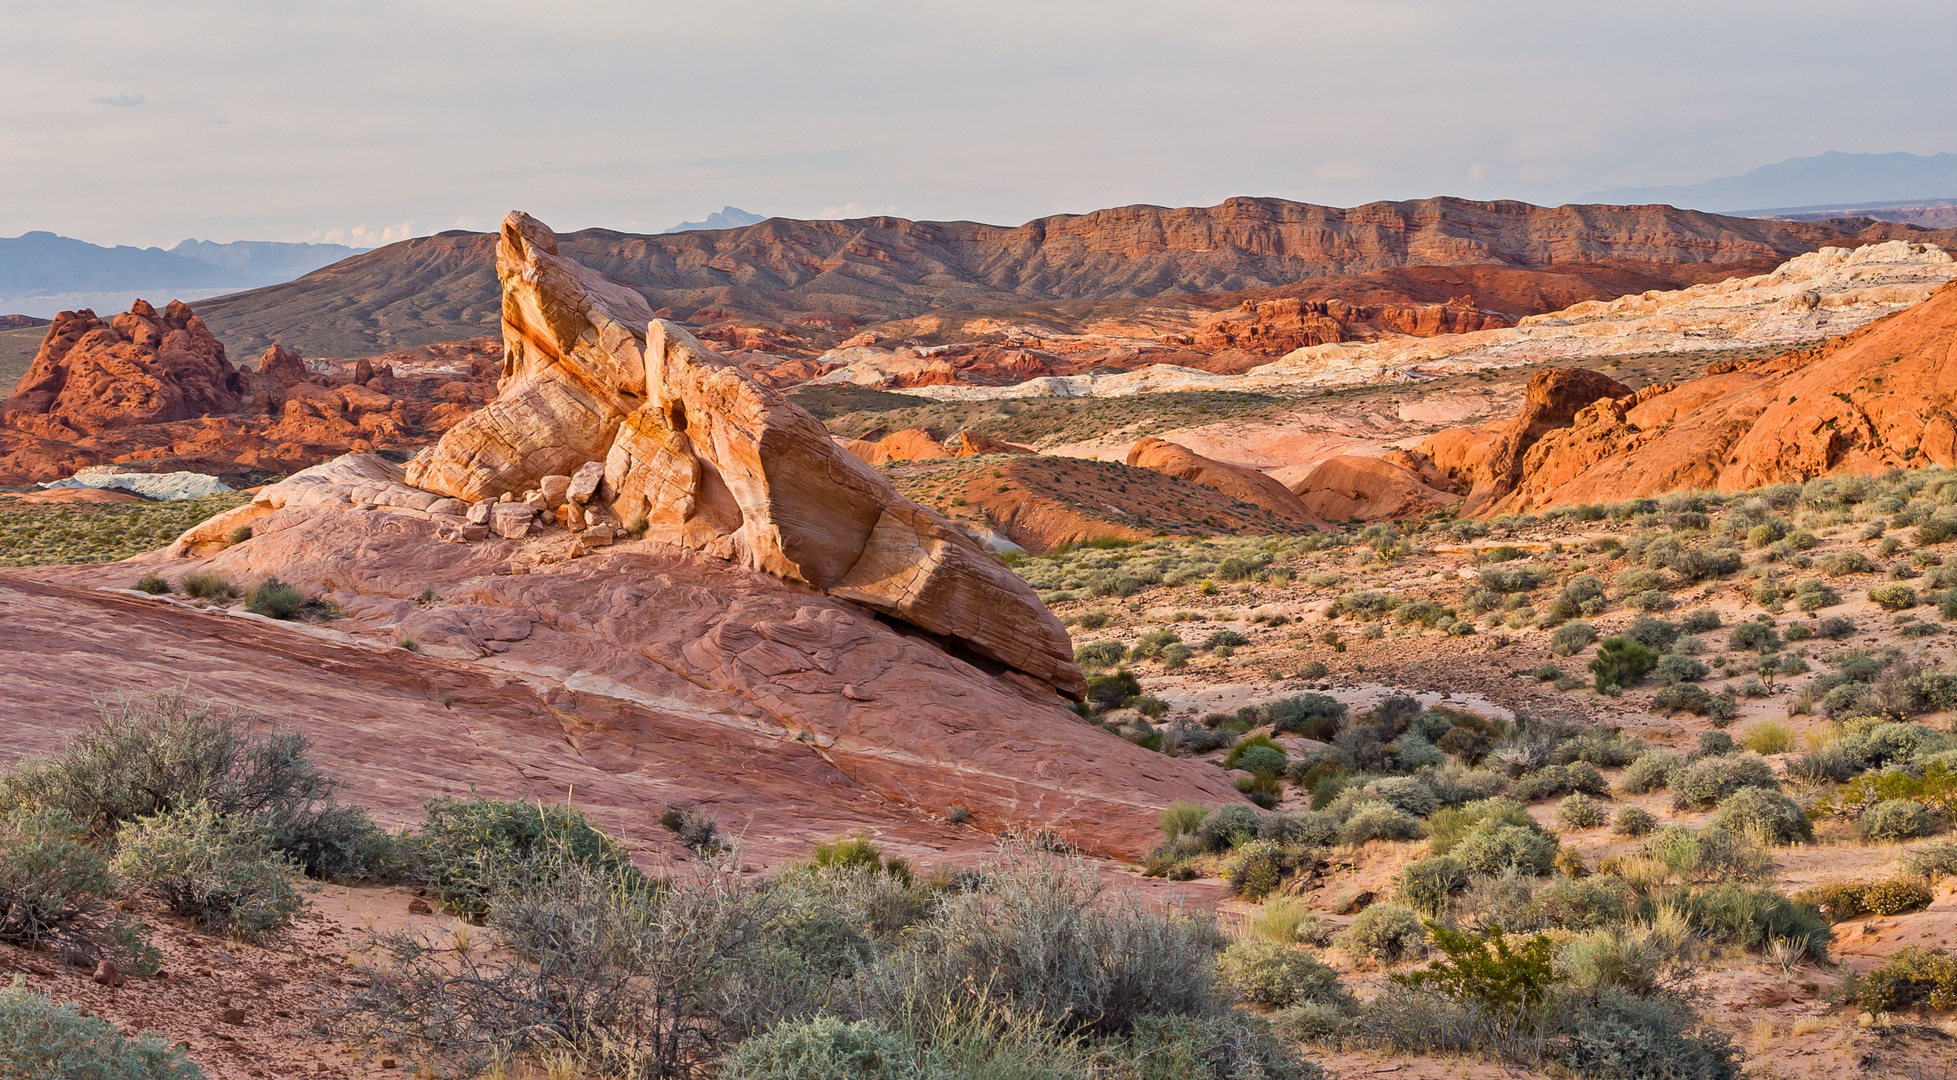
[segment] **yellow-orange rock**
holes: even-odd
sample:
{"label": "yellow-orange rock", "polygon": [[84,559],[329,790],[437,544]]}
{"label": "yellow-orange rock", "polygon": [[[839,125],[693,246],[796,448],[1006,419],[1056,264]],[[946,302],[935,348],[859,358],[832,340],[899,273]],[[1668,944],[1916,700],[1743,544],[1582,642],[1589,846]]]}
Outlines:
{"label": "yellow-orange rock", "polygon": [[676,323],[653,318],[643,299],[560,256],[554,232],[527,215],[512,212],[504,221],[496,262],[504,288],[505,372],[499,398],[458,424],[409,464],[408,484],[469,502],[536,487],[546,474],[569,474],[590,461],[605,463],[599,500],[652,539],[717,556],[875,609],[1077,698],[1085,689],[1066,633],[1023,581],[939,515],[905,499],[875,470],[833,442],[820,422],[709,349]]}
{"label": "yellow-orange rock", "polygon": [[1286,519],[1305,524],[1318,524],[1319,520],[1298,497],[1276,479],[1258,471],[1209,459],[1177,444],[1145,436],[1131,447],[1126,457],[1126,465],[1150,469],[1216,489],[1241,502],[1256,506]]}
{"label": "yellow-orange rock", "polygon": [[852,440],[844,447],[869,464],[880,465],[892,460],[929,460],[951,456],[950,451],[928,432],[920,429],[906,429],[889,434],[878,440]]}
{"label": "yellow-orange rock", "polygon": [[1290,488],[1313,514],[1328,521],[1371,520],[1419,516],[1459,501],[1459,496],[1426,485],[1415,471],[1394,462],[1376,457],[1342,455],[1322,462]]}
{"label": "yellow-orange rock", "polygon": [[1036,452],[1030,448],[966,431],[960,433],[944,445],[952,456],[974,456],[1005,453],[1010,454],[1031,454]]}

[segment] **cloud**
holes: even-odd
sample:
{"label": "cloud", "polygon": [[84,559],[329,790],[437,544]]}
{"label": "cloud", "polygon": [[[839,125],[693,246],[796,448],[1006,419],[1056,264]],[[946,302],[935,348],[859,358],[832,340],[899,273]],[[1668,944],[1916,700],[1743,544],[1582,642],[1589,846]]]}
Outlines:
{"label": "cloud", "polygon": [[852,219],[883,215],[896,215],[900,208],[894,204],[880,207],[871,207],[852,201],[839,205],[827,206],[815,215],[815,219]]}
{"label": "cloud", "polygon": [[117,107],[134,107],[142,105],[146,99],[142,94],[132,94],[123,93],[112,96],[97,97],[89,99],[89,104]]}
{"label": "cloud", "polygon": [[415,235],[414,222],[410,220],[396,225],[383,226],[377,229],[364,225],[358,225],[314,231],[306,237],[306,242],[317,243],[342,244],[362,248],[372,248],[406,239]]}

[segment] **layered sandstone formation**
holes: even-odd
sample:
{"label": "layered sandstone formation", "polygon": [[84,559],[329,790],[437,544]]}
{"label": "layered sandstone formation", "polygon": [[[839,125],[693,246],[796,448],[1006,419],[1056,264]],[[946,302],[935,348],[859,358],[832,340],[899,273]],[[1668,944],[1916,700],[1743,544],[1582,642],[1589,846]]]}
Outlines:
{"label": "layered sandstone formation", "polygon": [[1461,501],[1459,495],[1428,485],[1417,470],[1386,458],[1339,454],[1320,463],[1288,487],[1311,513],[1327,521],[1370,521],[1417,517]]}
{"label": "layered sandstone formation", "polygon": [[560,254],[554,233],[527,215],[512,213],[504,223],[497,268],[504,283],[505,365],[499,398],[464,420],[411,462],[404,478],[411,486],[471,504],[541,490],[547,478],[602,465],[596,501],[650,539],[724,559],[870,607],[1076,697],[1084,688],[1066,634],[1026,586],[959,529],[896,493],[885,478],[833,442],[820,423],[709,350],[677,323],[653,318],[644,300]]}
{"label": "layered sandstone formation", "polygon": [[343,453],[416,446],[438,434],[494,392],[485,360],[501,351],[484,343],[462,343],[314,372],[297,353],[274,344],[251,370],[234,367],[221,344],[189,307],[174,301],[161,313],[139,299],[129,311],[104,322],[90,311],[63,312],[50,324],[33,364],[0,410],[0,483],[50,482],[89,467],[120,465],[131,471],[241,474],[290,473]]}
{"label": "layered sandstone formation", "polygon": [[1192,332],[1169,339],[1210,353],[1235,349],[1255,356],[1276,357],[1310,346],[1351,341],[1368,341],[1391,335],[1430,337],[1509,326],[1511,321],[1499,313],[1480,310],[1469,297],[1452,298],[1445,303],[1414,305],[1356,305],[1338,298],[1319,300],[1291,297],[1266,300],[1245,300],[1234,310],[1205,319]]}
{"label": "layered sandstone formation", "polygon": [[1687,488],[1738,490],[1838,473],[1866,473],[1898,468],[1957,464],[1957,286],[1945,286],[1927,300],[1845,339],[1756,362],[1714,364],[1700,379],[1646,387],[1635,393],[1593,372],[1547,371],[1533,378],[1524,412],[1496,429],[1446,431],[1429,438],[1420,448],[1434,464],[1470,488],[1468,511],[1490,515],[1578,503],[1605,502]]}
{"label": "layered sandstone formation", "polygon": [[1588,301],[1505,328],[1425,338],[1399,338],[1309,346],[1237,375],[1220,375],[1180,365],[1158,365],[1114,373],[1041,378],[1016,387],[921,386],[904,392],[944,400],[978,400],[1014,396],[1111,396],[1198,389],[1279,393],[1338,386],[1427,379],[1485,369],[1594,357],[1794,345],[1837,337],[1915,304],[1957,275],[1957,262],[1941,247],[1893,240],[1857,249],[1828,248],[1794,258],[1770,273],[1607,301]]}
{"label": "layered sandstone formation", "polygon": [[1195,453],[1177,444],[1145,436],[1131,447],[1126,457],[1127,466],[1149,469],[1215,489],[1236,501],[1255,506],[1284,519],[1304,525],[1320,524],[1320,519],[1283,484],[1262,472],[1214,460]]}
{"label": "layered sandstone formation", "polygon": [[873,439],[853,439],[842,443],[845,449],[870,465],[881,465],[893,461],[914,461],[993,454],[1029,454],[1035,452],[1028,448],[966,431],[941,444],[927,429],[904,429]]}

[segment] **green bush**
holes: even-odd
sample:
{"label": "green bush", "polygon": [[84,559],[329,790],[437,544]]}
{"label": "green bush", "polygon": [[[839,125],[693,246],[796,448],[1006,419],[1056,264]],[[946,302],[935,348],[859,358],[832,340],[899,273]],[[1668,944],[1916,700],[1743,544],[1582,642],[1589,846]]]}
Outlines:
{"label": "green bush", "polygon": [[170,585],[159,575],[152,571],[137,580],[132,586],[135,590],[154,595],[168,594],[172,591]]}
{"label": "green bush", "polygon": [[117,872],[152,889],[175,913],[192,918],[199,926],[246,942],[262,942],[289,925],[305,903],[295,884],[298,868],[274,850],[268,837],[248,818],[219,815],[201,804],[186,810],[168,812],[132,823],[122,831],[114,866]]}
{"label": "green bush", "polygon": [[1579,761],[1566,765],[1546,765],[1519,778],[1511,787],[1512,797],[1525,802],[1532,802],[1576,792],[1598,795],[1608,792],[1608,785],[1597,768],[1589,763]]}
{"label": "green bush", "polygon": [[1335,970],[1296,947],[1263,941],[1244,940],[1231,944],[1218,959],[1218,984],[1242,1000],[1256,1004],[1284,1008],[1306,1000],[1349,1007],[1354,1003],[1351,996],[1340,984]]}
{"label": "green bush", "polygon": [[1747,753],[1735,755],[1703,758],[1689,765],[1672,785],[1674,807],[1679,809],[1714,805],[1742,788],[1755,787],[1778,790],[1779,785],[1770,766],[1758,755]]}
{"label": "green bush", "polygon": [[1651,992],[1678,962],[1678,952],[1649,927],[1619,926],[1598,927],[1565,942],[1559,951],[1558,966],[1574,990],[1590,994],[1611,986],[1639,995]]}
{"label": "green bush", "polygon": [[1565,829],[1581,830],[1599,827],[1605,824],[1608,819],[1604,810],[1597,802],[1586,795],[1579,793],[1567,796],[1558,806],[1558,822]]}
{"label": "green bush", "polygon": [[1934,901],[1934,892],[1920,881],[1902,876],[1875,882],[1865,887],[1863,894],[1863,905],[1868,912],[1880,916],[1892,916],[1927,907]]}
{"label": "green bush", "polygon": [[[1180,634],[1175,630],[1164,628],[1144,634],[1137,642],[1129,654],[1132,659],[1140,660],[1151,659],[1161,659],[1171,647],[1182,644]],[[1116,657],[1114,663],[1121,658]]]}
{"label": "green bush", "polygon": [[1626,637],[1615,636],[1605,638],[1599,647],[1598,654],[1590,660],[1587,666],[1594,676],[1594,686],[1600,692],[1607,692],[1615,688],[1626,688],[1636,685],[1657,662],[1659,656],[1652,648]]}
{"label": "green bush", "polygon": [[1451,854],[1472,873],[1494,875],[1512,867],[1524,874],[1543,876],[1551,872],[1558,847],[1557,840],[1534,827],[1488,823],[1477,827],[1452,848]]}
{"label": "green bush", "polygon": [[1920,1005],[1940,1010],[1957,1009],[1957,960],[1947,948],[1904,946],[1891,955],[1883,964],[1863,975],[1855,982],[1857,1003],[1871,1014],[1893,1012]]}
{"label": "green bush", "polygon": [[1481,826],[1495,827],[1504,825],[1526,828],[1538,828],[1525,807],[1514,800],[1502,797],[1489,797],[1438,810],[1428,818],[1426,825],[1430,838],[1429,847],[1430,855],[1447,855],[1462,839]]}
{"label": "green bush", "polygon": [[1625,807],[1619,811],[1613,825],[1613,831],[1624,836],[1637,837],[1646,835],[1657,827],[1657,820],[1650,812],[1638,807]]}
{"label": "green bush", "polygon": [[[1117,1047],[1111,1046],[1095,1055],[1098,1063],[1114,1057],[1109,1071],[1082,1070],[1082,1074],[1120,1076],[1127,1080],[1204,1080],[1325,1080],[1324,1070],[1301,1057],[1296,1048],[1276,1033],[1264,1018],[1237,1009],[1210,1015],[1145,1016],[1135,1023],[1132,1035]],[[936,1076],[1018,1080],[1026,1073],[975,1071]]]}
{"label": "green bush", "polygon": [[201,569],[184,574],[178,581],[178,590],[187,596],[195,599],[222,600],[234,598],[238,595],[237,589],[224,574],[213,571]]}
{"label": "green bush", "polygon": [[1110,640],[1080,645],[1075,650],[1075,663],[1085,669],[1097,669],[1112,666],[1121,662],[1127,656],[1127,651],[1119,642]]}
{"label": "green bush", "polygon": [[1931,883],[1935,883],[1947,877],[1957,876],[1957,841],[1946,839],[1931,842],[1909,850],[1904,857],[1902,866],[1904,873]]}
{"label": "green bush", "polygon": [[203,803],[221,814],[249,817],[272,836],[275,845],[319,877],[359,877],[392,855],[390,840],[359,810],[330,801],[338,785],[315,766],[306,737],[292,731],[257,732],[258,717],[241,709],[218,715],[214,704],[177,691],[121,700],[115,708],[103,706],[96,722],[73,737],[59,758],[26,762],[0,777],[0,807],[23,806],[63,810],[96,831],[112,832],[128,821]]}
{"label": "green bush", "polygon": [[1710,672],[1709,668],[1703,663],[1693,658],[1676,654],[1669,654],[1662,657],[1653,668],[1652,675],[1668,685],[1682,683],[1697,682],[1705,678]]}
{"label": "green bush", "polygon": [[1728,641],[1729,647],[1735,650],[1751,650],[1763,654],[1774,652],[1780,648],[1781,642],[1779,636],[1771,624],[1757,621],[1750,621],[1737,625],[1729,635]]}
{"label": "green bush", "polygon": [[1382,802],[1369,802],[1362,805],[1341,827],[1339,837],[1341,844],[1358,845],[1377,840],[1405,840],[1417,838],[1421,834],[1420,825],[1416,820],[1389,804]]}
{"label": "green bush", "polygon": [[75,1008],[26,991],[17,975],[9,988],[0,991],[0,1076],[34,1080],[202,1080],[204,1073],[154,1033],[144,1031],[133,1038],[124,1037],[110,1022],[80,1013]]}
{"label": "green bush", "polygon": [[1731,881],[1700,890],[1682,890],[1675,898],[1691,927],[1713,941],[1728,941],[1755,951],[1778,939],[1790,942],[1815,959],[1825,959],[1826,947],[1832,936],[1827,919],[1812,905],[1794,900],[1769,886],[1749,886]]}
{"label": "green bush", "polygon": [[1393,978],[1396,983],[1415,989],[1428,988],[1456,1001],[1468,1004],[1493,1019],[1499,1033],[1514,1031],[1525,1018],[1546,1006],[1556,978],[1549,937],[1536,936],[1511,949],[1502,930],[1495,926],[1486,937],[1428,924],[1435,947],[1445,955],[1429,962],[1429,970]]}
{"label": "green bush", "polygon": [[1161,817],[1160,824],[1167,840],[1173,841],[1186,834],[1195,834],[1209,814],[1198,803],[1182,800],[1172,801]]}
{"label": "green bush", "polygon": [[1628,766],[1620,779],[1620,789],[1631,794],[1643,794],[1667,788],[1686,768],[1685,758],[1673,751],[1660,749],[1649,751],[1641,755]]}
{"label": "green bush", "polygon": [[1221,875],[1234,891],[1253,902],[1263,899],[1279,886],[1290,861],[1283,849],[1267,841],[1253,840],[1238,847],[1228,856]]}
{"label": "green bush", "polygon": [[1899,583],[1891,583],[1871,588],[1867,594],[1869,600],[1888,611],[1900,611],[1918,606],[1920,601],[1914,589],[1907,585]]}
{"label": "green bush", "polygon": [[147,973],[156,970],[158,954],[147,942],[143,924],[116,918],[110,905],[117,885],[104,858],[89,843],[82,827],[63,811],[18,809],[0,819],[0,942],[56,952],[70,963],[89,966],[106,957],[124,971]]}
{"label": "green bush", "polygon": [[1744,787],[1721,799],[1712,819],[1714,825],[1733,833],[1755,839],[1759,843],[1775,846],[1813,840],[1813,827],[1806,815],[1794,801],[1778,791],[1757,787]]}
{"label": "green bush", "polygon": [[1142,692],[1142,687],[1134,674],[1126,669],[1120,669],[1113,673],[1089,676],[1087,680],[1086,696],[1089,702],[1096,710],[1106,711],[1119,708],[1131,699],[1139,696]]}
{"label": "green bush", "polygon": [[1339,949],[1355,959],[1370,956],[1390,963],[1418,955],[1423,950],[1426,936],[1418,916],[1412,909],[1396,904],[1374,904],[1359,912],[1335,941]]}
{"label": "green bush", "polygon": [[253,591],[246,606],[248,612],[278,619],[290,619],[297,615],[306,602],[306,598],[300,590],[269,575]]}
{"label": "green bush", "polygon": [[1938,823],[1936,817],[1929,809],[1920,803],[1902,799],[1890,799],[1875,804],[1863,811],[1858,824],[1863,839],[1880,842],[1892,842],[1923,837],[1936,832]]}
{"label": "green bush", "polygon": [[489,896],[519,865],[547,856],[574,863],[594,866],[613,874],[627,875],[631,866],[619,842],[595,827],[583,813],[570,807],[486,799],[456,800],[443,797],[426,803],[424,824],[410,842],[418,861],[420,879],[437,901],[449,912],[478,920],[489,911]]}
{"label": "green bush", "polygon": [[1398,877],[1397,894],[1399,901],[1408,907],[1429,917],[1440,918],[1451,896],[1469,886],[1469,880],[1466,869],[1459,860],[1447,855],[1440,855],[1417,861],[1402,868]]}
{"label": "green bush", "polygon": [[[725,850],[727,846],[720,836],[718,822],[710,816],[698,810],[669,805],[657,816],[659,824],[674,834],[684,847],[700,856],[710,856]],[[840,858],[852,856],[860,848],[867,848],[870,870],[880,869],[879,857],[875,848],[865,838],[858,844],[847,839],[815,846],[813,857],[818,867],[825,867]]]}
{"label": "green bush", "polygon": [[1758,847],[1735,835],[1715,826],[1697,832],[1683,825],[1672,825],[1660,829],[1650,835],[1643,846],[1644,853],[1688,880],[1748,880],[1761,877],[1771,869],[1771,862]]}
{"label": "green bush", "polygon": [[1667,993],[1638,994],[1608,986],[1594,994],[1573,994],[1558,1002],[1558,1025],[1548,1054],[1579,1075],[1604,1080],[1735,1080],[1740,1074],[1740,1055],[1723,1031],[1699,1017],[1686,1000]]}
{"label": "green bush", "polygon": [[868,1080],[924,1080],[917,1065],[917,1048],[906,1035],[886,1030],[870,1020],[846,1022],[830,1017],[817,1017],[809,1020],[785,1022],[739,1044],[717,1073],[726,1080],[831,1080],[840,1076]]}
{"label": "green bush", "polygon": [[1586,648],[1597,639],[1596,629],[1589,623],[1581,621],[1566,622],[1551,634],[1551,651],[1558,656],[1570,656]]}
{"label": "green bush", "polygon": [[1251,772],[1276,775],[1284,772],[1289,763],[1288,755],[1264,736],[1254,736],[1234,746],[1224,761],[1225,768],[1240,769]]}

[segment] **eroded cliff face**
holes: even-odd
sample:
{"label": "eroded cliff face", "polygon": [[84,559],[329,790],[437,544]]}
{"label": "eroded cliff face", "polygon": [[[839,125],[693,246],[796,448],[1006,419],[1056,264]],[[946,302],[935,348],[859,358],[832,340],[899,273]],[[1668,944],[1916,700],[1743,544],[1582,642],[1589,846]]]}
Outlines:
{"label": "eroded cliff face", "polygon": [[820,423],[711,350],[676,323],[653,318],[644,300],[561,255],[553,232],[526,214],[512,213],[504,223],[496,261],[504,289],[505,368],[499,396],[410,462],[405,481],[416,488],[472,504],[541,488],[545,479],[601,462],[604,476],[595,497],[618,521],[657,541],[706,553],[867,606],[1076,698],[1085,690],[1065,631],[1027,586],[960,530],[897,493],[879,473],[834,443]]}
{"label": "eroded cliff face", "polygon": [[1830,475],[1957,463],[1957,288],[1947,284],[1929,298],[1843,339],[1749,364],[1717,362],[1699,379],[1644,387],[1635,393],[1596,372],[1555,368],[1533,377],[1524,411],[1496,429],[1442,431],[1421,444],[1421,454],[1468,493],[1468,513],[1514,513],[1560,505],[1614,501],[1687,487],[1733,491]]}
{"label": "eroded cliff face", "polygon": [[73,438],[123,426],[174,422],[237,408],[246,388],[243,377],[227,360],[224,348],[186,304],[172,300],[161,313],[140,299],[129,310],[104,321],[91,311],[63,312],[53,322],[28,372],[0,409],[7,425],[47,438]]}

